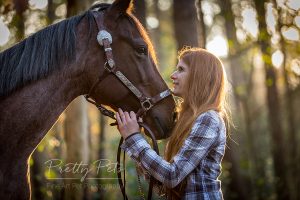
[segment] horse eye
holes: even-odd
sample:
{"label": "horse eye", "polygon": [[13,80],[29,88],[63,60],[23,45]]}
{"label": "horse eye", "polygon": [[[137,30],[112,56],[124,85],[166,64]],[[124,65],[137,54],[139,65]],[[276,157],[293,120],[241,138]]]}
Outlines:
{"label": "horse eye", "polygon": [[141,47],[136,48],[137,53],[147,55],[147,47],[143,46],[139,46]]}

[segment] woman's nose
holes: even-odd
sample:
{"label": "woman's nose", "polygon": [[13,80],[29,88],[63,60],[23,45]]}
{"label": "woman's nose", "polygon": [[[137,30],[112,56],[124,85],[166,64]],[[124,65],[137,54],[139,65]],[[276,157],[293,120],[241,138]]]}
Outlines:
{"label": "woman's nose", "polygon": [[170,77],[173,81],[174,80],[176,79],[176,71],[172,73]]}

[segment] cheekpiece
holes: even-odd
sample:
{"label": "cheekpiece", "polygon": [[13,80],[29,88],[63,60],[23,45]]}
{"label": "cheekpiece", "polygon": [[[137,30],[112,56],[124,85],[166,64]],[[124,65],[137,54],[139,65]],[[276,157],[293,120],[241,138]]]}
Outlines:
{"label": "cheekpiece", "polygon": [[97,40],[100,45],[103,46],[103,39],[108,39],[110,44],[112,44],[112,37],[110,33],[105,30],[102,30],[98,32],[97,36]]}

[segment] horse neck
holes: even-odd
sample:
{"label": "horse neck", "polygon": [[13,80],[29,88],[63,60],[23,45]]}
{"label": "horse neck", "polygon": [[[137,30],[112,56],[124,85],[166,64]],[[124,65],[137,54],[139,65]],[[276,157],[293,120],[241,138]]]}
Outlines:
{"label": "horse neck", "polygon": [[13,154],[22,155],[28,157],[58,118],[72,100],[84,92],[84,85],[82,85],[83,75],[75,72],[71,72],[73,66],[69,66],[60,71],[54,72],[45,78],[34,82],[18,90],[0,102],[0,108],[1,112],[0,117],[0,152],[5,154],[0,157],[10,156],[12,159]]}

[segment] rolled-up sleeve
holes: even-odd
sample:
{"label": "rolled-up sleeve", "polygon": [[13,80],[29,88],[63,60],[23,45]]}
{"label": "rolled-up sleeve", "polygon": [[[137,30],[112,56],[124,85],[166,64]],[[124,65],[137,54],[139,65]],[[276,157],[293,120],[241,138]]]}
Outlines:
{"label": "rolled-up sleeve", "polygon": [[140,164],[155,178],[161,182],[165,185],[170,188],[174,188],[191,172],[198,166],[202,159],[206,156],[209,151],[209,149],[214,143],[217,140],[218,132],[219,119],[211,114],[205,113],[198,117],[193,125],[191,132],[185,141],[183,145],[179,151],[175,156],[172,163],[170,163],[165,160],[154,151],[141,134],[136,134],[124,141],[121,147],[130,157]]}

